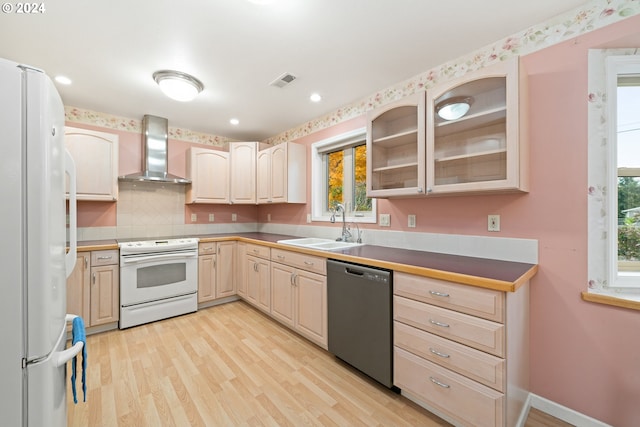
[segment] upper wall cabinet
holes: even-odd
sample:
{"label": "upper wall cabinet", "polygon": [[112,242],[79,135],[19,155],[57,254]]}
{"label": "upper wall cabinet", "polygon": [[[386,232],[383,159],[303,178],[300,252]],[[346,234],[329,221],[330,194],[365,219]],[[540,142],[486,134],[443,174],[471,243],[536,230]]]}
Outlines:
{"label": "upper wall cabinet", "polygon": [[257,204],[272,203],[306,203],[306,184],[307,180],[306,167],[306,146],[289,142],[285,142],[258,152],[257,159]]}
{"label": "upper wall cabinet", "polygon": [[256,204],[256,163],[258,142],[235,142],[229,144],[230,166],[230,202],[236,204]]}
{"label": "upper wall cabinet", "polygon": [[187,187],[185,202],[190,204],[193,203],[229,203],[230,199],[229,194],[229,153],[223,151],[194,147],[190,147],[187,152],[186,159],[186,175],[192,182]]}
{"label": "upper wall cabinet", "polygon": [[425,101],[424,91],[372,111],[368,114],[367,127],[367,196],[371,197],[418,196],[424,194],[425,182]]}
{"label": "upper wall cabinet", "polygon": [[[459,78],[434,87],[427,91],[426,103],[427,125],[426,129],[427,187],[428,194],[467,193],[490,191],[528,191],[528,155],[525,113],[526,98],[526,77],[516,58],[468,74]],[[447,105],[461,101],[457,106]]]}
{"label": "upper wall cabinet", "polygon": [[77,180],[77,200],[114,201],[118,199],[118,135],[107,133],[71,127],[65,127],[65,145],[75,161]]}

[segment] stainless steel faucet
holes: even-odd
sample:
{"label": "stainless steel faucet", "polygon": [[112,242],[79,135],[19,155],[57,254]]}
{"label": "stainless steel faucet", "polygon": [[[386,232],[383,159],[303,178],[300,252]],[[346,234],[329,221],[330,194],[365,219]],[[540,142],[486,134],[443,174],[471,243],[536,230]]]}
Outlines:
{"label": "stainless steel faucet", "polygon": [[[342,236],[336,239],[337,241],[341,241],[348,242],[352,235],[346,225],[345,212],[345,208],[343,204],[336,203],[335,208],[335,212],[341,212],[342,214]],[[336,221],[335,220],[334,216],[332,214],[333,220],[332,222]]]}

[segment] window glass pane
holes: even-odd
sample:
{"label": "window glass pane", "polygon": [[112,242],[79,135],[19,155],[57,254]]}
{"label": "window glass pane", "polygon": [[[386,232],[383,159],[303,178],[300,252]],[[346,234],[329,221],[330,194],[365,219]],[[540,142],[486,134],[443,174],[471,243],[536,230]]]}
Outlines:
{"label": "window glass pane", "polygon": [[327,209],[330,209],[334,207],[336,203],[343,203],[344,173],[344,153],[342,150],[333,152],[327,154],[327,175],[328,179],[327,188],[327,203],[328,201]]}
{"label": "window glass pane", "polygon": [[640,83],[638,76],[620,77],[618,84],[617,97],[617,138],[618,190],[618,258],[620,271],[640,271],[640,255],[640,96]]}
{"label": "window glass pane", "polygon": [[362,212],[371,212],[372,208],[372,199],[366,196],[366,145],[361,145],[353,148],[354,152],[353,156],[354,160],[354,200],[353,202],[354,210]]}

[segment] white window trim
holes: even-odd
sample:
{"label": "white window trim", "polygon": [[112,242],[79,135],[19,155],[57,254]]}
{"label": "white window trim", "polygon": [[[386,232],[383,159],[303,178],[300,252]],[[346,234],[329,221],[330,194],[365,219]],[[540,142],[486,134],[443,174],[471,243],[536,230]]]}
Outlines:
{"label": "white window trim", "polygon": [[[334,151],[353,144],[352,143],[366,139],[366,128],[360,128],[348,132],[325,139],[312,144],[311,149],[311,160],[312,178],[311,195],[311,207],[312,221],[317,221],[330,222],[330,214],[324,210],[324,187],[327,180],[326,171],[323,161],[323,154],[329,151]],[[349,215],[345,217],[345,221],[361,223],[376,223],[376,198],[372,199],[372,213],[364,217]],[[351,209],[348,209],[347,214],[352,214]]]}
{"label": "white window trim", "polygon": [[[613,296],[617,298],[638,301],[640,294],[640,277],[635,273],[618,275],[617,252],[617,170],[617,158],[616,145],[609,142],[616,141],[616,126],[608,125],[616,122],[615,110],[607,106],[616,104],[617,80],[617,68],[610,64],[621,57],[633,58],[621,62],[629,61],[640,62],[640,53],[636,48],[618,49],[590,50],[589,55],[588,156],[588,292]],[[609,77],[614,70],[616,77],[613,83]],[[619,276],[626,276],[628,280],[619,281]]]}

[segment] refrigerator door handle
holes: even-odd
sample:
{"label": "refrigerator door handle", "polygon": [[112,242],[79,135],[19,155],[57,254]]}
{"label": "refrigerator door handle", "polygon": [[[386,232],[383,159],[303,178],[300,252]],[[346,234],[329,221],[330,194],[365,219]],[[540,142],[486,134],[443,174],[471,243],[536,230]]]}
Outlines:
{"label": "refrigerator door handle", "polygon": [[74,161],[68,150],[65,149],[65,171],[69,176],[69,250],[65,258],[66,276],[69,277],[75,267],[77,247],[77,211],[76,188],[76,170]]}
{"label": "refrigerator door handle", "polygon": [[85,344],[81,341],[71,347],[65,350],[60,352],[56,352],[53,356],[53,364],[56,368],[65,365],[69,361],[75,356],[81,352]]}

